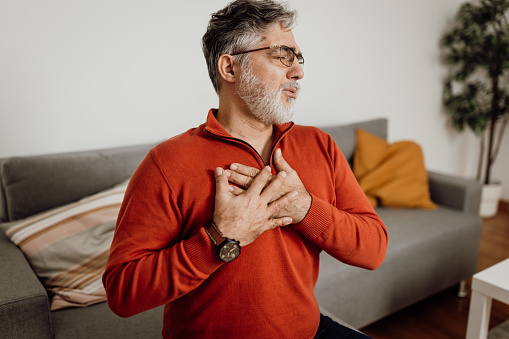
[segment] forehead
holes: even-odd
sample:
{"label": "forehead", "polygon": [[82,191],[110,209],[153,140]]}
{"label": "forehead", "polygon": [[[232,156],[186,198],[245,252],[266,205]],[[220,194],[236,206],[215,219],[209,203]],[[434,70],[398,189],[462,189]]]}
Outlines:
{"label": "forehead", "polygon": [[280,24],[272,26],[263,36],[260,46],[267,46],[284,45],[293,48],[297,52],[301,51],[300,50],[294,38],[293,32],[287,27]]}

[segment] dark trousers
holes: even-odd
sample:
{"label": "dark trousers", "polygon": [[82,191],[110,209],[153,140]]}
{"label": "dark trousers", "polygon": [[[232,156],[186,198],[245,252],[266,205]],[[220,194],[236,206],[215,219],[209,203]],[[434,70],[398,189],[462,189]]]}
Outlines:
{"label": "dark trousers", "polygon": [[371,338],[363,334],[335,322],[329,317],[321,314],[320,322],[318,330],[315,336],[315,339],[327,339],[348,338],[353,338],[366,339]]}

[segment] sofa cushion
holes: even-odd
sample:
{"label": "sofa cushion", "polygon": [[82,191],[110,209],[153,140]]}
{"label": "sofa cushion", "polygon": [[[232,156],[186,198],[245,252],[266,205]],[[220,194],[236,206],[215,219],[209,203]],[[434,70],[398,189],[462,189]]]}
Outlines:
{"label": "sofa cushion", "polygon": [[357,146],[355,151],[353,171],[360,185],[373,206],[381,205],[389,207],[402,207],[435,209],[436,205],[430,200],[428,180],[421,149],[419,145],[410,141],[402,141],[389,144],[384,140],[362,129],[357,129]]}
{"label": "sofa cushion", "polygon": [[84,308],[74,309],[65,309],[51,312],[51,320],[56,338],[88,339],[93,338],[124,339],[132,339],[136,338],[143,339],[160,339],[163,326],[163,318],[164,306],[160,306],[156,308],[140,313],[128,318],[122,318],[118,316],[111,311],[106,303],[101,303]]}
{"label": "sofa cushion", "polygon": [[21,221],[0,225],[12,242],[19,246],[29,261],[34,271],[41,280],[52,298],[51,310],[75,306],[85,306],[106,300],[106,296],[101,279],[109,252],[119,209],[127,186],[127,180],[113,188],[64,206],[31,217]]}

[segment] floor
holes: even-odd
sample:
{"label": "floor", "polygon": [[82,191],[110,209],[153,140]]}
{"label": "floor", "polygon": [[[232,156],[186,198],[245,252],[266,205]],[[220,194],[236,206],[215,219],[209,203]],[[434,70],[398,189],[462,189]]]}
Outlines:
{"label": "floor", "polygon": [[[362,328],[363,332],[375,339],[397,339],[401,338],[424,339],[465,339],[470,299],[470,295],[464,298],[457,297],[457,288],[451,288],[404,309],[366,327]],[[509,210],[507,204],[503,204],[495,217],[484,220],[477,271],[480,271],[497,263],[509,257]],[[491,328],[509,319],[509,305],[493,300],[490,323]],[[470,290],[471,280],[467,282],[467,289]]]}

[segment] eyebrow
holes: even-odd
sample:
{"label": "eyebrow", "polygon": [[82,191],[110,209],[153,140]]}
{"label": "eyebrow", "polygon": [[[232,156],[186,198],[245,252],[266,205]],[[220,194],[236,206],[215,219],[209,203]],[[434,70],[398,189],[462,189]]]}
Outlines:
{"label": "eyebrow", "polygon": [[296,56],[296,57],[300,58],[298,57],[303,57],[302,51],[299,51],[297,54],[296,49],[297,48],[293,47],[287,46],[290,48],[291,48]]}
{"label": "eyebrow", "polygon": [[292,50],[296,55],[297,56],[302,56],[302,51],[299,51],[297,54],[296,49],[296,47],[292,46],[283,45],[285,46],[291,49],[292,49]]}

